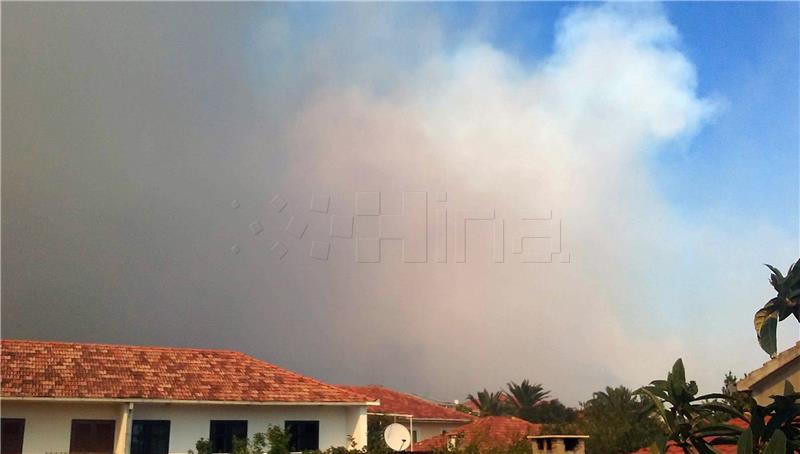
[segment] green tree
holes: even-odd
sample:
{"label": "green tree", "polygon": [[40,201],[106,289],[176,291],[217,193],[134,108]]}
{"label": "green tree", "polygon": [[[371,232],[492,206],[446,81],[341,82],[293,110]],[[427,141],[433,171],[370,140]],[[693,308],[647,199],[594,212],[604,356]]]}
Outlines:
{"label": "green tree", "polygon": [[766,303],[754,316],[754,324],[758,341],[763,350],[772,357],[777,353],[777,323],[792,315],[800,322],[800,260],[791,265],[785,277],[778,269],[770,265],[765,265],[771,270],[770,283],[778,294]]}
{"label": "green tree", "polygon": [[494,416],[510,414],[511,413],[511,409],[507,401],[507,397],[502,391],[494,392],[490,392],[485,389],[483,391],[479,391],[474,395],[470,394],[467,399],[477,408],[480,413],[480,416]]}
{"label": "green tree", "polygon": [[525,379],[521,383],[509,382],[507,386],[509,392],[516,416],[531,422],[537,422],[533,419],[534,413],[534,407],[548,397],[550,392],[544,389],[541,384],[531,384],[529,380]]}
{"label": "green tree", "polygon": [[267,454],[290,454],[290,435],[278,426],[273,425],[268,427],[265,437],[268,445]]}
{"label": "green tree", "polygon": [[587,441],[587,449],[589,453],[627,454],[653,443],[662,432],[661,427],[649,414],[649,405],[625,386],[607,387],[602,391],[595,392],[590,400],[581,404],[581,416],[571,423],[549,424],[542,429],[546,433],[584,434],[591,436]]}
{"label": "green tree", "polygon": [[386,444],[384,438],[384,429],[393,422],[393,419],[385,416],[374,416],[370,415],[367,419],[368,430],[367,431],[367,446],[370,454],[390,454],[394,452]]}
{"label": "green tree", "polygon": [[[721,392],[728,398],[724,400],[740,413],[745,413],[748,409],[748,405],[749,399],[747,393],[739,391],[736,387],[738,380],[737,376],[730,371],[724,376],[723,386]],[[727,421],[727,418],[722,419]]]}
{"label": "green tree", "polygon": [[543,401],[534,406],[529,413],[530,421],[543,424],[548,423],[552,424],[559,423],[566,423],[575,422],[577,415],[577,411],[573,408],[566,406],[557,399],[550,399],[552,400]]}

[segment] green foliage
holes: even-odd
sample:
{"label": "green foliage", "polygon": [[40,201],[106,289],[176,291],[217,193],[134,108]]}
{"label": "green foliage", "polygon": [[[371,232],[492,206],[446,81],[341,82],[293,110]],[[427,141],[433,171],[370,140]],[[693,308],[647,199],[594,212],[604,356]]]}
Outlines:
{"label": "green foliage", "polygon": [[232,454],[250,454],[248,443],[248,439],[240,437],[234,437],[233,442]]}
{"label": "green foliage", "polygon": [[531,409],[527,416],[529,421],[538,423],[547,424],[567,423],[574,422],[577,417],[577,411],[573,408],[566,406],[557,399],[551,399],[551,400],[540,402]]}
{"label": "green foliage", "polygon": [[481,416],[514,415],[530,422],[541,423],[563,423],[574,421],[576,416],[576,411],[564,405],[557,399],[545,400],[550,394],[541,384],[533,384],[526,379],[519,383],[511,382],[507,383],[508,393],[502,391],[490,392],[485,389],[473,395],[469,394],[468,399],[477,409]]}
{"label": "green foliage", "polygon": [[[737,451],[744,454],[781,452],[781,454],[800,450],[800,393],[796,393],[790,382],[786,381],[783,395],[770,396],[773,400],[768,406],[759,406],[752,398],[749,403],[749,427],[738,440]],[[773,451],[783,446],[783,451]]]}
{"label": "green foliage", "polygon": [[384,439],[384,429],[394,421],[391,418],[383,416],[376,416],[370,415],[367,420],[368,424],[367,437],[367,443],[368,449],[371,454],[392,454],[394,451],[387,446]]}
{"label": "green foliage", "polygon": [[290,447],[290,435],[278,426],[271,425],[269,426],[265,435],[266,441],[268,445],[268,449],[266,452],[269,454],[289,454],[290,452],[289,445]]}
{"label": "green foliage", "polygon": [[531,422],[539,422],[534,419],[535,406],[543,401],[551,393],[545,390],[541,384],[531,384],[529,380],[525,379],[519,384],[512,381],[507,386],[513,407],[514,415]]}
{"label": "green foliage", "polygon": [[[729,371],[725,376],[722,389],[722,394],[726,396],[725,401],[738,412],[743,414],[748,410],[749,398],[748,394],[737,390],[736,385],[738,378]],[[729,418],[721,418],[722,422]]]}
{"label": "green foliage", "polygon": [[197,454],[212,454],[212,448],[210,440],[204,439],[206,438],[202,438],[197,441],[195,447]]}
{"label": "green foliage", "polygon": [[666,438],[657,440],[653,449],[657,452],[664,453],[666,444],[670,442],[688,452],[692,449],[702,454],[715,452],[706,437],[717,437],[716,442],[730,442],[737,439],[742,430],[737,427],[718,423],[716,419],[719,412],[728,412],[732,416],[745,417],[732,408],[713,400],[727,398],[722,394],[710,394],[698,396],[698,387],[694,381],[686,382],[684,366],[682,360],[678,358],[666,380],[654,380],[650,385],[640,388],[636,393],[645,397],[650,403],[652,411],[666,430]]}
{"label": "green foliage", "polygon": [[766,303],[763,308],[757,311],[754,317],[754,325],[759,343],[763,350],[772,357],[777,353],[777,323],[792,315],[800,322],[800,259],[789,268],[785,277],[778,269],[770,265],[765,265],[771,270],[770,283],[778,294]]}
{"label": "green foliage", "polygon": [[485,389],[483,391],[479,391],[474,395],[470,394],[467,399],[472,402],[479,411],[481,416],[490,416],[507,415],[513,413],[513,408],[509,405],[507,397],[502,391],[494,392],[490,392]]}
{"label": "green foliage", "polygon": [[543,433],[580,434],[589,435],[586,448],[589,453],[628,454],[653,443],[661,433],[661,426],[649,414],[649,405],[640,397],[624,386],[614,387],[608,387],[603,391],[595,392],[590,400],[582,404],[581,416],[573,423],[544,425]]}

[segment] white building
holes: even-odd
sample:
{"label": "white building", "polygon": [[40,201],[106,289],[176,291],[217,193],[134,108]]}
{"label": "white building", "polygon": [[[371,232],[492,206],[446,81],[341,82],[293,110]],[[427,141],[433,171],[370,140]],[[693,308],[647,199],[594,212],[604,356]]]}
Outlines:
{"label": "white building", "polygon": [[771,395],[783,395],[785,381],[789,381],[795,389],[800,389],[800,342],[797,342],[794,346],[780,353],[763,364],[763,366],[745,375],[736,385],[738,391],[747,392],[761,405],[765,406],[772,402]]}
{"label": "white building", "polygon": [[473,421],[476,417],[443,406],[435,402],[430,401],[417,396],[376,385],[357,386],[353,385],[343,385],[341,386],[354,392],[368,396],[372,401],[378,401],[380,405],[372,406],[367,410],[370,417],[385,417],[392,421],[406,426],[412,435],[411,451],[415,450],[413,444],[426,439],[437,436]]}
{"label": "white building", "polygon": [[185,453],[195,449],[195,444],[201,437],[211,440],[213,452],[230,452],[233,438],[266,431],[269,425],[275,425],[291,433],[292,450],[323,449],[333,446],[365,446],[367,438],[367,406],[379,404],[362,395],[298,374],[234,351],[29,341],[2,340],[2,388],[0,392],[0,411],[2,415],[2,454],[84,453],[151,454]]}

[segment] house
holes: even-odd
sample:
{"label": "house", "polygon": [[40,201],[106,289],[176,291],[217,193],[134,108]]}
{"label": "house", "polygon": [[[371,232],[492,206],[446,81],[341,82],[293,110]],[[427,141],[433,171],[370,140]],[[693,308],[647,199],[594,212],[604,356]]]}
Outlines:
{"label": "house", "polygon": [[496,448],[506,448],[520,441],[524,440],[530,435],[538,435],[541,429],[541,425],[532,423],[512,416],[486,416],[488,417],[477,418],[471,422],[448,432],[420,442],[414,448],[414,452],[431,452],[438,449],[451,448],[458,446],[476,445],[481,452]]}
{"label": "house", "polygon": [[368,396],[372,401],[380,401],[380,405],[368,407],[368,415],[381,416],[386,416],[406,426],[412,434],[412,441],[416,443],[459,427],[475,419],[473,416],[445,407],[439,404],[414,395],[401,392],[377,385],[359,386],[346,385],[341,386],[351,391]]}
{"label": "house", "polygon": [[0,397],[2,408],[2,454],[78,453],[151,454],[184,453],[195,448],[195,442],[201,438],[210,439],[213,452],[231,452],[233,438],[264,431],[272,424],[289,431],[293,450],[324,449],[333,446],[347,446],[351,440],[360,448],[367,440],[367,407],[375,403],[363,395],[292,372],[236,351],[13,340],[2,340],[0,344],[2,359]]}
{"label": "house", "polygon": [[797,342],[794,346],[780,353],[776,356],[763,364],[764,365],[748,374],[736,384],[737,390],[745,392],[749,392],[759,405],[766,405],[771,402],[770,395],[783,395],[785,381],[788,380],[796,389],[800,389],[800,342]]}
{"label": "house", "polygon": [[570,453],[581,454],[585,454],[585,443],[589,436],[587,435],[536,435],[527,437],[531,444],[533,454],[565,454]]}

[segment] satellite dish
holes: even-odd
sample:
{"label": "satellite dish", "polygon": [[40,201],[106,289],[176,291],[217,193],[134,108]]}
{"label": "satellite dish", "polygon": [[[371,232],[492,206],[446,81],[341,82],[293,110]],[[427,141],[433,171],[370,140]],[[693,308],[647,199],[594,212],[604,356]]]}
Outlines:
{"label": "satellite dish", "polygon": [[389,448],[395,451],[402,451],[410,446],[411,440],[411,435],[408,429],[404,426],[398,423],[393,423],[386,427],[384,434],[385,441]]}

